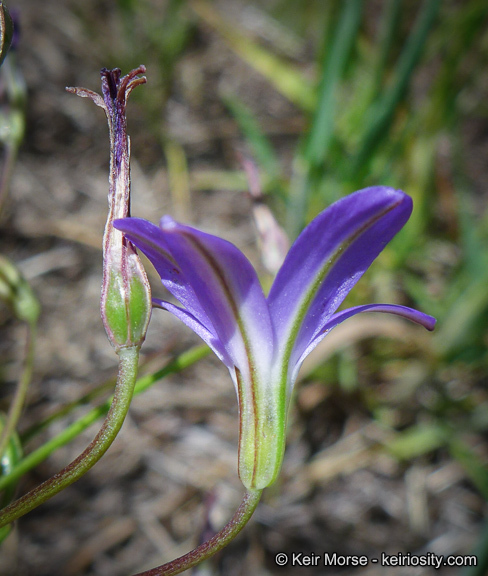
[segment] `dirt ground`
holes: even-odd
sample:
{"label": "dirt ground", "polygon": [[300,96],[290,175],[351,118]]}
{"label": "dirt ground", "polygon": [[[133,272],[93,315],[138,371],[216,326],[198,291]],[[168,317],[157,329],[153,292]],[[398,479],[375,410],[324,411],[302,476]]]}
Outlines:
{"label": "dirt ground", "polygon": [[[99,68],[117,64],[89,41],[87,13],[105,20],[92,28],[98,34],[116,31],[116,21],[109,2],[89,2],[82,9],[74,0],[10,1],[19,8],[22,19],[22,39],[17,58],[28,88],[27,133],[14,171],[9,198],[2,220],[2,251],[17,262],[40,298],[42,311],[34,377],[22,429],[83,395],[115,374],[116,358],[104,334],[98,311],[101,270],[101,236],[106,215],[108,136],[104,113],[89,102],[65,93],[67,84],[99,90]],[[160,564],[190,549],[207,530],[219,528],[237,508],[243,492],[237,473],[237,408],[233,387],[225,368],[212,356],[183,372],[169,377],[135,399],[122,432],[106,456],[82,480],[19,521],[0,553],[0,576],[126,576]],[[290,418],[290,432],[282,476],[266,491],[252,521],[234,543],[194,574],[254,575],[350,574],[352,570],[334,567],[277,567],[275,557],[278,552],[369,556],[380,559],[381,553],[468,554],[476,542],[486,505],[464,476],[463,470],[441,451],[403,464],[375,449],[384,432],[372,422],[359,399],[310,380],[298,389]],[[177,64],[174,83],[160,118],[170,136],[184,146],[191,170],[239,168],[235,152],[240,140],[237,129],[219,100],[216,87],[232,82],[262,116],[286,163],[304,123],[299,113],[232,53],[215,34],[203,26],[193,44]],[[182,209],[184,218],[237,244],[259,266],[248,196],[225,188],[196,192],[189,203],[174,207],[157,128],[146,129],[141,97],[133,97],[128,107],[133,156],[133,214],[155,221],[164,213]],[[183,325],[161,311],[155,311],[143,351],[144,371],[160,367],[198,341]],[[0,334],[3,397],[7,400],[22,366],[24,330],[2,308]],[[22,479],[17,489],[20,495],[60,469],[88,444],[98,427],[94,426]],[[371,563],[360,571],[365,576],[421,576],[433,573],[428,569],[387,568]],[[28,448],[34,448],[87,410],[83,407],[49,427]],[[148,66],[148,84],[137,91],[160,90],[158,71],[154,82]],[[458,569],[442,568],[436,574],[454,576]],[[340,330],[329,346],[342,346]],[[194,90],[195,74],[205,93]],[[162,292],[152,276],[156,295]],[[398,328],[394,322],[384,330]]]}

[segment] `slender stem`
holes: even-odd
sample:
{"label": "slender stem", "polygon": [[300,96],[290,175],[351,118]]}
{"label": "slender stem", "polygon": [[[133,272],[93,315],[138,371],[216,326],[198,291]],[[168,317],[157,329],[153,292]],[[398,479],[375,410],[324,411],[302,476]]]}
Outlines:
{"label": "slender stem", "polygon": [[229,542],[235,538],[248,522],[256,508],[262,494],[262,490],[256,491],[249,491],[245,493],[243,500],[230,521],[225,525],[223,529],[216,534],[210,539],[186,554],[176,559],[158,567],[152,569],[135,575],[136,576],[172,576],[180,573],[198,564],[207,559],[225,547]]}
{"label": "slender stem", "polygon": [[46,501],[80,478],[100,459],[110,446],[120,430],[130,405],[137,375],[139,352],[139,346],[119,349],[119,371],[113,400],[107,416],[101,428],[90,445],[80,455],[61,471],[19,499],[7,506],[0,514],[0,527],[4,526]]}
{"label": "slender stem", "polygon": [[12,434],[16,427],[20,417],[32,376],[34,360],[36,333],[36,324],[33,322],[28,325],[28,329],[26,343],[26,355],[24,369],[17,387],[14,398],[10,406],[5,425],[0,436],[0,458],[4,453],[6,448],[10,440]]}
{"label": "slender stem", "polygon": [[[11,472],[0,477],[0,491],[19,478],[45,460],[59,448],[67,444],[97,420],[108,412],[112,399],[109,399],[101,405],[91,410],[50,440],[26,456],[13,468]],[[134,392],[134,396],[142,393],[155,383],[170,374],[178,372],[191,365],[209,354],[210,350],[207,346],[198,346],[181,354],[160,370],[154,373],[143,377],[137,381]]]}
{"label": "slender stem", "polygon": [[17,146],[12,144],[7,144],[5,147],[5,154],[4,158],[2,174],[0,178],[0,213],[2,212],[8,193],[11,179],[16,159],[17,153]]}

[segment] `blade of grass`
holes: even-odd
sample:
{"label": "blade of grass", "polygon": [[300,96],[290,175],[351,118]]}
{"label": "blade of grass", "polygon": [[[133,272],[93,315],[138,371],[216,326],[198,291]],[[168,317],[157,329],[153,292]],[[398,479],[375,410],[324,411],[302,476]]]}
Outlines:
{"label": "blade of grass", "polygon": [[[20,460],[22,453],[21,445],[16,433],[9,435],[9,442],[0,459],[0,477],[9,473],[15,465]],[[2,508],[10,503],[14,499],[16,486],[15,483],[6,489],[0,499],[0,508]],[[5,540],[12,530],[13,525],[11,524],[0,528],[0,545]],[[2,414],[0,414],[0,432],[2,432],[5,423]]]}
{"label": "blade of grass", "polygon": [[415,425],[396,435],[394,439],[385,444],[385,449],[393,456],[400,460],[408,460],[434,450],[444,445],[447,441],[446,432],[443,428],[436,424],[421,424]]}
{"label": "blade of grass", "polygon": [[488,466],[478,458],[471,448],[470,448],[461,440],[454,433],[449,443],[449,449],[452,456],[461,464],[468,476],[484,498],[484,499],[488,501]]}
{"label": "blade of grass", "polygon": [[16,428],[22,412],[32,378],[35,356],[35,347],[36,341],[37,323],[33,322],[27,328],[25,363],[23,371],[20,379],[4,425],[0,433],[0,459],[2,458],[6,448],[8,446],[12,436],[16,433]]}
{"label": "blade of grass", "polygon": [[191,197],[190,190],[188,166],[185,152],[182,146],[175,142],[168,140],[164,146],[164,150],[166,158],[171,197],[174,215],[178,220],[185,221],[191,220]]}
{"label": "blade of grass", "polygon": [[337,103],[336,94],[337,88],[343,76],[348,57],[356,40],[362,13],[362,0],[347,0],[343,5],[336,31],[330,50],[324,55],[318,97],[318,104],[314,115],[304,151],[304,157],[312,167],[323,163],[332,138],[336,105]]}
{"label": "blade of grass", "polygon": [[458,117],[456,101],[465,88],[466,81],[478,74],[477,67],[468,60],[472,57],[469,51],[473,45],[479,46],[482,41],[481,35],[486,31],[488,15],[488,4],[483,0],[471,0],[471,2],[462,3],[449,17],[444,19],[438,31],[438,50],[442,57],[442,66],[438,74],[429,99],[430,104],[429,119],[424,124],[437,130],[445,131],[446,125],[452,125]]}
{"label": "blade of grass", "polygon": [[[475,333],[475,327],[482,316],[488,309],[488,293],[486,289],[488,278],[488,274],[485,274],[485,278],[475,282],[471,278],[466,277],[466,285],[465,289],[449,307],[444,316],[437,332],[434,337],[435,347],[440,355],[446,357],[453,353],[466,348],[467,343],[472,344]],[[486,333],[485,327],[481,327],[481,338]]]}
{"label": "blade of grass", "polygon": [[[236,171],[210,170],[195,170],[190,173],[190,188],[193,190],[207,190],[224,189],[237,192],[242,192],[248,190],[248,185],[246,175],[244,171]],[[262,188],[266,188],[266,181]]]}
{"label": "blade of grass", "polygon": [[376,149],[389,130],[394,113],[399,103],[404,96],[416,65],[419,61],[429,34],[433,26],[441,4],[440,0],[425,0],[420,11],[413,29],[410,34],[396,66],[392,81],[390,85],[372,108],[364,130],[364,135],[358,151],[352,163],[351,173],[361,179],[360,174]]}
{"label": "blade of grass", "polygon": [[382,18],[380,26],[378,49],[378,57],[373,72],[373,93],[372,98],[375,99],[379,95],[384,79],[388,61],[395,38],[396,37],[401,16],[401,8],[402,0],[391,0],[384,4]]}
{"label": "blade of grass", "polygon": [[[339,18],[336,31],[322,60],[322,68],[318,96],[318,103],[314,113],[309,133],[304,143],[303,149],[295,161],[287,218],[287,228],[291,238],[296,237],[305,224],[310,197],[316,187],[316,182],[322,178],[325,159],[333,136],[337,89],[343,77],[348,58],[356,39],[361,20],[362,8],[362,0],[347,0],[343,5]],[[331,24],[326,22],[326,27]]]}
{"label": "blade of grass", "polygon": [[480,537],[476,546],[471,555],[475,556],[476,560],[476,564],[465,568],[461,573],[462,576],[485,576],[488,572],[488,521],[485,520]]}

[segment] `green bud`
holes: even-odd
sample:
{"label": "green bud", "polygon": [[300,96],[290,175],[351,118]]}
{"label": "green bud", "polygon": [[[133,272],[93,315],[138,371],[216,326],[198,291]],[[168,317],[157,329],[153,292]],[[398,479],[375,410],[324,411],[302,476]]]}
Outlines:
{"label": "green bud", "polygon": [[146,274],[133,245],[125,239],[122,233],[113,227],[113,220],[130,216],[130,149],[126,123],[126,110],[127,100],[134,87],[145,83],[146,79],[138,75],[145,72],[145,67],[141,66],[122,77],[119,69],[101,69],[102,96],[90,90],[82,88],[66,88],[69,92],[91,99],[105,111],[108,120],[110,139],[110,167],[108,200],[109,210],[103,241],[103,275],[101,301],[101,316],[109,340],[117,351],[123,348],[139,346],[143,343],[150,317],[152,304],[150,287]]}
{"label": "green bud", "polygon": [[[110,247],[106,255],[104,280],[102,288],[101,307],[102,318],[108,338],[116,350],[125,347],[140,346],[144,340],[151,313],[151,295],[149,283],[147,277],[140,261],[132,246],[123,246],[121,259],[112,258]],[[120,234],[114,229],[111,233]]]}

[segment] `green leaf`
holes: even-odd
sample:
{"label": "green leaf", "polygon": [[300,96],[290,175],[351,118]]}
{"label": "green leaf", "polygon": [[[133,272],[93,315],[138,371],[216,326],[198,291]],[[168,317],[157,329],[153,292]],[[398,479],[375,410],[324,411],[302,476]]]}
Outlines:
{"label": "green leaf", "polygon": [[433,25],[441,4],[440,0],[425,0],[421,9],[414,27],[395,67],[394,75],[390,85],[372,108],[368,116],[361,145],[352,166],[352,172],[359,172],[371,157],[373,151],[388,132],[390,127],[392,118],[398,104],[404,96],[413,72],[422,54],[425,44]]}

